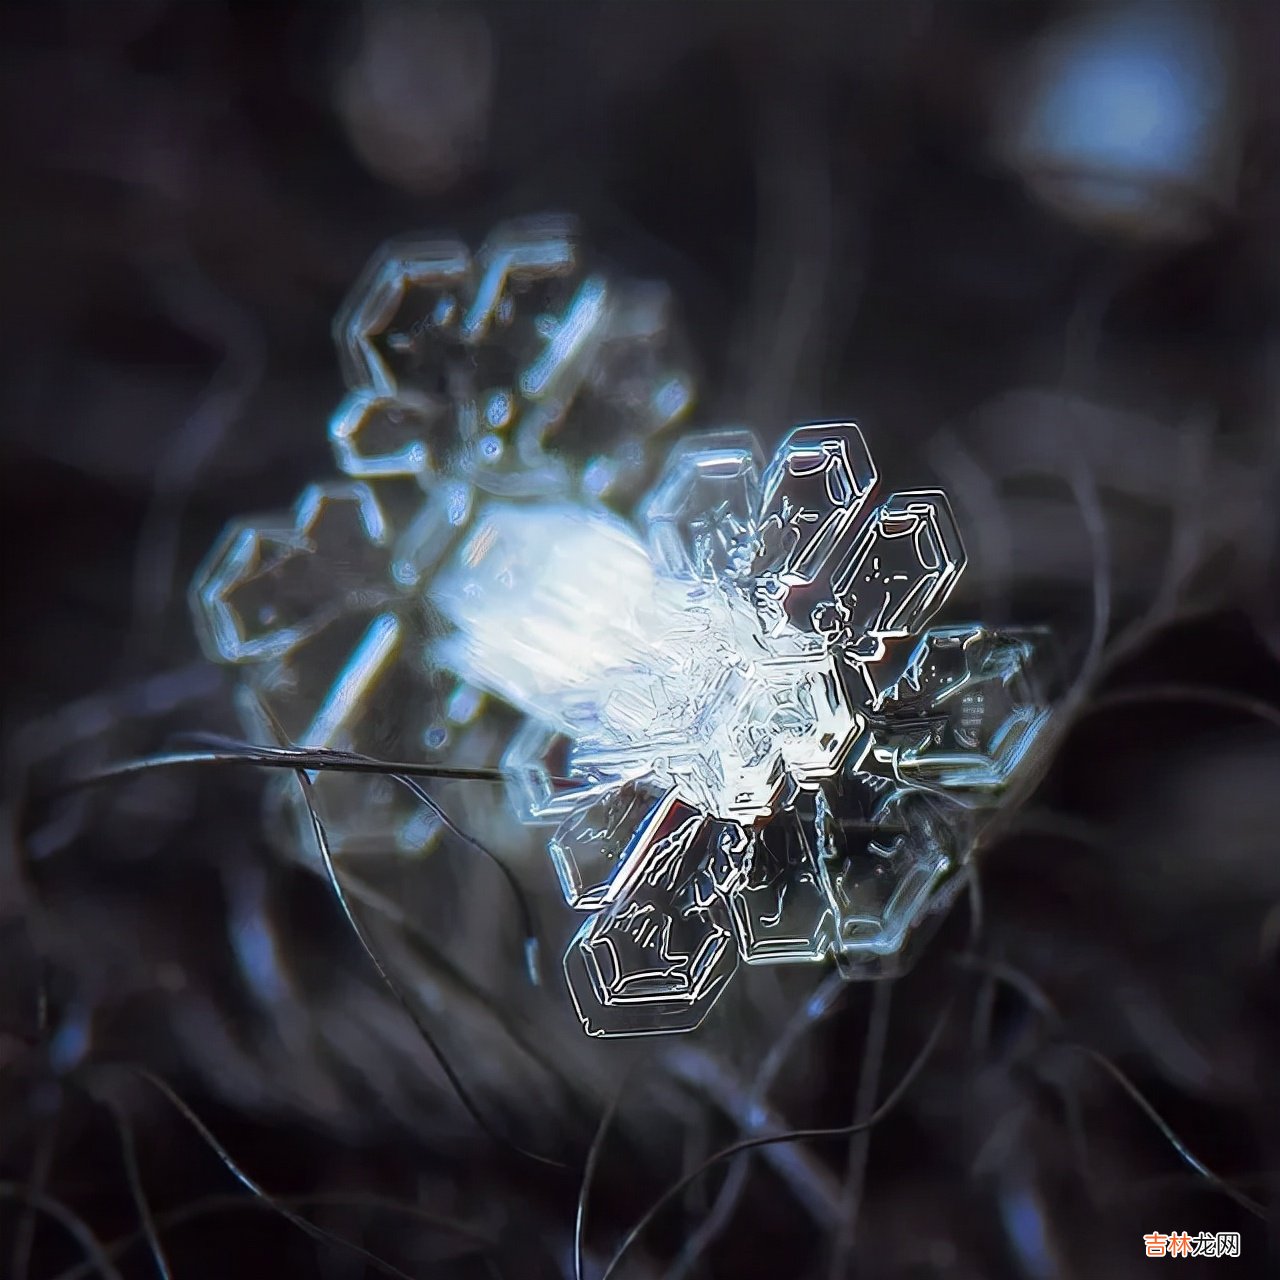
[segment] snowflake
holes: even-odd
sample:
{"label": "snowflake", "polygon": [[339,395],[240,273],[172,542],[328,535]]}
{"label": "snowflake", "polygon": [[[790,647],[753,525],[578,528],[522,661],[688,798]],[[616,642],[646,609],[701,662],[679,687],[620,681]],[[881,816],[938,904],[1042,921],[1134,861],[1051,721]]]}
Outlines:
{"label": "snowflake", "polygon": [[[566,901],[585,918],[564,959],[571,992],[585,1029],[594,1036],[687,1030],[700,1023],[739,965],[834,959],[849,977],[899,970],[958,885],[987,803],[1026,760],[1049,715],[1037,677],[1043,637],[966,624],[926,629],[963,572],[965,556],[946,496],[933,490],[877,495],[878,475],[856,425],[818,422],[793,429],[767,466],[755,437],[743,430],[705,431],[678,444],[650,496],[632,508],[650,475],[651,443],[690,413],[694,390],[665,286],[617,277],[583,246],[570,219],[544,215],[499,225],[475,252],[451,236],[395,239],[376,253],[334,323],[348,393],[329,423],[340,478],[308,486],[290,513],[233,521],[196,574],[190,594],[198,631],[210,658],[236,667],[236,708],[253,738],[488,768],[501,759],[514,815],[473,807],[470,817],[510,841],[516,819],[543,831]],[[312,790],[336,857],[426,852],[440,834],[436,816],[390,779],[321,773]],[[310,850],[315,833],[291,778],[272,788],[268,815],[292,849]]]}
{"label": "snowflake", "polygon": [[[499,224],[474,251],[451,235],[419,235],[394,239],[376,251],[335,319],[334,333],[348,393],[329,420],[329,439],[343,477],[308,486],[291,512],[233,520],[198,570],[189,593],[197,631],[209,658],[236,668],[235,706],[248,735],[270,744],[283,732],[297,745],[354,750],[386,758],[492,767],[509,737],[511,712],[421,657],[439,627],[422,589],[468,531],[483,494],[566,502],[628,504],[652,477],[650,439],[675,425],[690,409],[695,391],[668,288],[613,272],[584,244],[571,217],[541,214]],[[441,830],[431,811],[390,779],[318,774],[312,787],[335,857],[426,852]],[[272,787],[267,819],[288,849],[316,852],[311,820],[291,779]]]}
{"label": "snowflake", "polygon": [[643,512],[643,536],[619,518],[581,504],[495,502],[479,512],[466,540],[430,586],[430,597],[456,629],[436,646],[439,662],[527,715],[503,760],[512,800],[525,822],[556,824],[547,845],[569,905],[590,913],[566,954],[566,974],[584,1028],[597,1035],[686,1030],[699,1024],[739,965],[839,957],[845,965],[881,967],[934,904],[936,887],[965,857],[973,795],[1001,787],[1045,721],[1027,675],[1030,641],[969,625],[928,631],[903,665],[892,657],[942,606],[965,566],[964,554],[946,496],[936,491],[898,492],[874,503],[877,473],[856,425],[820,422],[793,429],[766,468],[750,432],[722,431],[691,437],[677,448]]}

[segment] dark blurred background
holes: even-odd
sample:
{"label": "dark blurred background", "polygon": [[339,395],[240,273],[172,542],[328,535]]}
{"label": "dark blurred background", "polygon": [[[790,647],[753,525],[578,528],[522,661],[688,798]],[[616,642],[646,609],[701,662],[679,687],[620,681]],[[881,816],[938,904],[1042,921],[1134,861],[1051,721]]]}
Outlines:
{"label": "dark blurred background", "polygon": [[[242,1186],[169,1100],[121,1062],[142,1063],[169,1082],[243,1171],[298,1212],[413,1276],[570,1276],[581,1167],[603,1109],[622,1096],[594,1170],[584,1268],[595,1276],[653,1197],[722,1144],[766,1128],[842,1124],[895,1084],[955,992],[941,1044],[900,1105],[867,1139],[793,1143],[717,1168],[682,1194],[626,1256],[623,1275],[1028,1277],[1144,1275],[1146,1232],[1239,1231],[1240,1259],[1177,1261],[1190,1274],[1275,1275],[1280,1236],[1188,1167],[1131,1096],[1074,1042],[1106,1054],[1199,1157],[1264,1206],[1280,1200],[1280,850],[1273,802],[1280,778],[1280,6],[1256,0],[676,3],[291,3],[53,0],[8,6],[0,20],[0,411],[6,851],[0,877],[0,1276],[111,1273],[84,1248],[93,1233],[124,1277],[164,1274],[146,1246],[133,1163],[174,1277],[375,1275],[372,1262],[306,1235]],[[444,228],[478,243],[500,218],[551,209],[576,213],[591,244],[629,274],[671,284],[699,373],[694,424],[746,423],[770,441],[804,417],[856,417],[892,483],[947,487],[971,548],[956,611],[1055,628],[1073,692],[1035,794],[1019,796],[980,855],[981,954],[1023,985],[958,965],[973,907],[963,901],[915,969],[896,983],[844,985],[823,972],[752,971],[697,1035],[641,1045],[587,1042],[557,982],[530,990],[510,909],[431,912],[462,855],[388,865],[376,931],[385,955],[498,1130],[571,1166],[539,1169],[479,1131],[348,931],[320,876],[281,853],[263,827],[260,778],[228,773],[163,774],[29,812],[34,790],[192,729],[235,732],[226,680],[200,658],[183,596],[193,569],[229,516],[288,507],[303,484],[334,471],[324,423],[342,392],[329,322],[363,263],[388,235]],[[546,866],[517,865],[555,941],[568,928]]]}

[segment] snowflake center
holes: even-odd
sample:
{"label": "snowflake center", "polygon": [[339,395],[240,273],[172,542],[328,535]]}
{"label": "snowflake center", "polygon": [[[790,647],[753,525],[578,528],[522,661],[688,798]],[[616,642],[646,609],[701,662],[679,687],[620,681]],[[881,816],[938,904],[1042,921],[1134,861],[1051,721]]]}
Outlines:
{"label": "snowflake center", "polygon": [[437,653],[444,665],[571,739],[570,768],[585,777],[647,783],[721,819],[750,823],[769,815],[796,790],[836,771],[862,726],[845,689],[841,669],[821,637],[785,624],[766,633],[747,593],[726,582],[695,582],[665,575],[630,528],[605,514],[569,505],[498,505],[483,513],[450,569],[433,584],[432,597],[456,628]]}

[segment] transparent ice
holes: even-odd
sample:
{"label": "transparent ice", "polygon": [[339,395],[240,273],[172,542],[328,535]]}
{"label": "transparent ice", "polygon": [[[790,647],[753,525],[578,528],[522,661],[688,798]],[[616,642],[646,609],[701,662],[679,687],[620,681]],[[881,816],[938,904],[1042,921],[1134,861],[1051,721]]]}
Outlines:
{"label": "transparent ice", "polygon": [[749,963],[779,963],[822,960],[833,945],[835,920],[832,904],[815,855],[813,830],[794,813],[784,814],[760,831],[740,829],[724,833],[724,847],[738,852],[742,874],[729,900],[742,958]]}
{"label": "transparent ice", "polygon": [[727,937],[749,965],[839,958],[852,973],[897,956],[968,857],[973,803],[1003,787],[1048,717],[1029,674],[1032,641],[970,625],[928,631],[895,678],[878,674],[892,646],[923,630],[964,570],[964,554],[946,496],[934,491],[900,492],[873,503],[877,475],[858,427],[847,422],[799,426],[782,441],[768,466],[752,434],[733,428],[690,436],[675,447],[635,526],[582,503],[489,502],[428,592],[452,628],[434,650],[439,662],[527,715],[504,759],[514,808],[524,821],[551,827],[547,845],[569,905],[591,913],[566,957],[566,971],[584,1027],[599,1036],[686,1029],[700,1022],[725,986]]}
{"label": "transparent ice", "polygon": [[[409,609],[388,572],[390,551],[386,522],[375,494],[364,482],[343,481],[308,487],[290,519],[275,517],[233,523],[199,569],[191,593],[199,635],[211,657],[236,664],[239,678],[234,701],[246,731],[254,741],[353,750],[382,758],[422,759],[426,736],[444,727],[457,677],[421,663],[422,615]],[[344,856],[383,851],[415,852],[430,845],[438,833],[431,812],[391,779],[320,773],[313,779],[313,793],[335,853]],[[294,779],[286,776],[272,785],[269,802],[272,826],[284,828],[303,853],[314,853],[314,834]],[[414,706],[413,718],[389,714],[391,707]]]}
{"label": "transparent ice", "polygon": [[[572,1002],[587,1033],[604,1036],[691,1030],[703,1021],[739,966],[835,960],[849,977],[873,977],[903,964],[960,882],[984,814],[1031,752],[1050,715],[1039,675],[1043,635],[966,623],[929,628],[962,573],[966,558],[946,495],[930,490],[877,494],[878,473],[856,424],[827,421],[796,426],[768,457],[751,431],[731,426],[679,439],[646,497],[654,436],[687,415],[693,399],[664,287],[619,279],[585,251],[568,219],[542,217],[503,224],[474,252],[451,236],[394,240],[377,253],[334,324],[348,394],[330,421],[330,442],[345,478],[308,487],[290,513],[233,521],[196,575],[190,599],[207,654],[237,671],[236,705],[251,737],[426,762],[502,766],[512,822],[539,833],[568,906],[584,916],[564,959]],[[432,812],[394,782],[319,772],[314,793],[336,856],[425,851],[440,834]],[[270,803],[304,851],[314,837],[294,779],[278,779]]]}
{"label": "transparent ice", "polygon": [[[665,286],[620,278],[590,255],[570,218],[544,215],[499,225],[475,253],[453,236],[414,236],[391,241],[375,254],[335,321],[335,338],[349,392],[330,420],[329,437],[343,478],[308,487],[291,512],[234,520],[206,558],[191,587],[195,628],[209,657],[237,668],[235,703],[246,732],[257,741],[348,748],[384,758],[495,765],[511,735],[513,712],[430,657],[446,625],[422,590],[466,535],[484,493],[531,494],[566,502],[626,501],[653,471],[648,438],[688,413],[694,395]],[[313,792],[335,855],[426,851],[440,833],[432,813],[391,779],[319,773]],[[271,787],[268,817],[292,847],[313,851],[313,831],[293,778]]]}
{"label": "transparent ice", "polygon": [[358,603],[390,595],[390,584],[381,584],[379,570],[388,538],[384,518],[372,491],[363,484],[339,482],[308,487],[299,499],[291,516],[231,522],[197,573],[192,589],[198,633],[209,656],[228,663],[252,662],[279,656]]}
{"label": "transparent ice", "polygon": [[430,597],[457,629],[438,646],[440,662],[571,740],[568,771],[601,779],[642,782],[657,793],[671,792],[713,817],[747,823],[770,816],[790,787],[808,785],[838,767],[863,726],[852,708],[835,654],[820,637],[783,624],[767,635],[749,599],[731,585],[669,577],[656,566],[642,542],[620,522],[599,512],[533,504],[492,506],[482,513],[453,565],[434,580]]}
{"label": "transparent ice", "polygon": [[886,690],[875,704],[870,756],[902,784],[933,789],[969,789],[995,794],[1005,785],[1043,729],[1049,714],[1033,668],[1036,642],[1045,638],[1036,632],[998,632],[976,623],[930,629],[919,641],[901,678]]}
{"label": "transparent ice", "polygon": [[556,497],[578,491],[597,499],[626,497],[645,476],[645,441],[689,412],[694,387],[679,355],[668,291],[659,284],[621,279],[590,260],[571,218],[543,214],[499,225],[475,253],[456,237],[409,237],[389,242],[374,256],[334,322],[340,358],[351,393],[335,414],[329,430],[339,465],[352,476],[413,476],[425,482],[448,475],[505,497]]}
{"label": "transparent ice", "polygon": [[699,1025],[736,970],[739,960],[724,901],[706,864],[712,823],[707,817],[670,794],[647,813],[597,912],[589,916],[566,952],[565,967],[575,1007],[587,1034],[599,1036],[691,1030]]}

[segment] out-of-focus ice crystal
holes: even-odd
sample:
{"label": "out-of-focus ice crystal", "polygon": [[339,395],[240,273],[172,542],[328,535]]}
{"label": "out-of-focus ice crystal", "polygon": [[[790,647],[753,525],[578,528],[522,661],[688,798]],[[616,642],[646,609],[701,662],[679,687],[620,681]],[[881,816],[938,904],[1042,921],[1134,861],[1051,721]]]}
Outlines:
{"label": "out-of-focus ice crystal", "polygon": [[[247,733],[258,741],[349,749],[384,758],[493,766],[506,748],[513,711],[436,662],[434,646],[449,625],[422,590],[462,542],[486,494],[525,495],[563,504],[625,502],[652,472],[650,437],[685,416],[694,396],[666,286],[621,278],[589,254],[570,218],[543,215],[502,224],[474,252],[454,236],[413,236],[389,242],[376,253],[334,323],[347,394],[330,420],[329,435],[338,466],[349,477],[308,487],[291,513],[234,521],[206,559],[190,592],[197,629],[210,658],[238,666],[236,704]],[[425,850],[439,833],[432,812],[392,779],[319,772],[312,788],[335,854]],[[291,844],[309,848],[314,836],[294,778],[281,778],[271,790],[272,819],[284,816]],[[591,862],[585,830],[564,842]],[[578,787],[573,804],[585,803],[590,789]]]}
{"label": "out-of-focus ice crystal", "polygon": [[590,265],[572,218],[539,215],[498,226],[475,254],[456,238],[407,238],[391,241],[374,257],[334,323],[345,378],[353,391],[330,423],[338,464],[351,475],[453,476],[498,495],[552,498],[580,492],[596,499],[625,496],[645,474],[645,441],[686,414],[693,400],[692,382],[677,354],[668,292],[662,285],[624,280]]}
{"label": "out-of-focus ice crystal", "polygon": [[253,662],[278,656],[353,606],[389,595],[391,586],[379,580],[388,535],[383,516],[371,490],[359,483],[337,483],[309,486],[297,501],[292,520],[281,517],[238,520],[229,525],[199,570],[191,589],[198,632],[208,655],[224,662]]}

